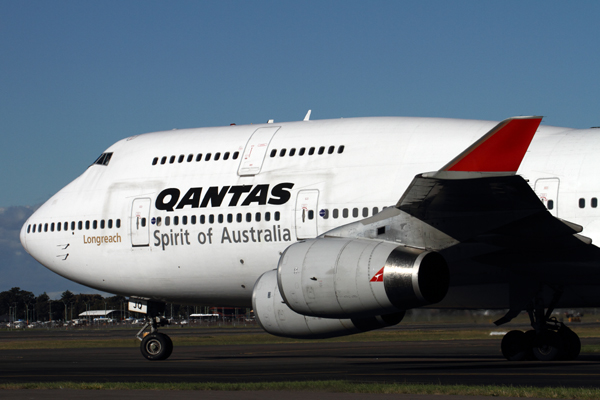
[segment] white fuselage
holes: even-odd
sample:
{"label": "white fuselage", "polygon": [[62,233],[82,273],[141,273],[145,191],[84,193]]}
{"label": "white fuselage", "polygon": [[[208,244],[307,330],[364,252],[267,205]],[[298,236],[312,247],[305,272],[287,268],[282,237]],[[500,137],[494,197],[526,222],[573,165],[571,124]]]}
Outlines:
{"label": "white fuselage", "polygon": [[[21,241],[30,254],[49,269],[73,281],[108,292],[168,301],[203,304],[249,306],[254,284],[261,274],[276,267],[281,253],[297,239],[314,237],[336,227],[368,217],[396,203],[415,175],[438,169],[497,124],[491,121],[392,117],[388,118],[360,118],[177,130],[139,135],[116,142],[104,153],[113,153],[107,165],[92,164],[83,174],[52,197],[31,216],[21,230]],[[600,185],[594,174],[598,164],[594,150],[600,148],[600,129],[578,130],[541,125],[519,170],[556,216],[583,226],[582,235],[600,239],[600,211],[597,207]]]}

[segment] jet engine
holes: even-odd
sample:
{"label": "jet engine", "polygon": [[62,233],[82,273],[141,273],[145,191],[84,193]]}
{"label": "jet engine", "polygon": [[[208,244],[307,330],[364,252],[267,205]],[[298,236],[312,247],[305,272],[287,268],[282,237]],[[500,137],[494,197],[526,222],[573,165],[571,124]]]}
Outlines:
{"label": "jet engine", "polygon": [[348,319],[336,319],[313,317],[301,315],[291,310],[282,299],[277,282],[277,271],[273,270],[263,274],[258,280],[253,291],[253,308],[257,320],[264,330],[273,335],[293,338],[312,339],[320,339],[355,334],[398,324],[404,316],[404,311],[387,315]]}
{"label": "jet engine", "polygon": [[439,302],[445,297],[449,286],[449,270],[443,257],[436,252],[402,246],[392,242],[354,238],[339,238],[325,237],[296,243],[287,248],[280,259],[277,271],[278,286],[284,301],[292,310],[302,315],[327,318],[358,318],[397,313],[405,310]]}

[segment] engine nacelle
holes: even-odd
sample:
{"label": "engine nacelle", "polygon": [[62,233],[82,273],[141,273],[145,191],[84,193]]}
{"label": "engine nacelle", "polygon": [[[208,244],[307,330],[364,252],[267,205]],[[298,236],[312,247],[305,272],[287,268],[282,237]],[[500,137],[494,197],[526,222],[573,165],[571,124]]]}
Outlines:
{"label": "engine nacelle", "polygon": [[278,286],[284,301],[296,313],[309,316],[331,318],[357,318],[398,313],[413,308],[436,303],[445,298],[449,285],[449,270],[443,257],[435,252],[401,246],[388,242],[375,240],[344,238],[318,238],[297,243],[288,247],[280,259],[277,271]]}
{"label": "engine nacelle", "polygon": [[264,330],[274,335],[293,338],[312,339],[320,339],[355,334],[398,324],[404,316],[404,312],[388,315],[348,319],[334,319],[314,317],[301,315],[290,309],[283,300],[277,284],[277,271],[273,270],[263,274],[257,281],[254,287],[252,300],[254,312],[257,320]]}

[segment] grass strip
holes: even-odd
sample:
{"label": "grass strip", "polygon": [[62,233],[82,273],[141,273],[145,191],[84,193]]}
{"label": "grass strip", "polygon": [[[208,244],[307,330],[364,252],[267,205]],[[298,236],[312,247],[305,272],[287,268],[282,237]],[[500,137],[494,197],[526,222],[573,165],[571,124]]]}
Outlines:
{"label": "grass strip", "polygon": [[346,381],[302,381],[298,382],[263,382],[241,383],[153,383],[149,382],[119,383],[86,383],[64,382],[11,384],[0,384],[0,390],[31,389],[111,390],[181,390],[204,391],[258,391],[262,390],[275,391],[319,391],[349,393],[400,394],[460,395],[512,397],[543,398],[572,399],[600,399],[600,389],[590,388],[544,387],[490,385],[479,386],[459,385],[419,384],[397,383],[357,383]]}
{"label": "grass strip", "polygon": [[[319,342],[376,342],[399,341],[450,340],[493,339],[499,340],[499,336],[490,336],[488,330],[451,331],[429,330],[412,330],[407,332],[395,331],[382,331],[370,332],[349,336],[319,340]],[[49,349],[78,348],[139,347],[139,340],[132,338],[105,339],[45,340],[4,340],[0,342],[0,350]],[[270,335],[266,333],[256,334],[209,335],[191,336],[173,336],[172,339],[175,346],[203,346],[263,344],[286,343],[314,343],[314,340],[306,340],[283,338]]]}

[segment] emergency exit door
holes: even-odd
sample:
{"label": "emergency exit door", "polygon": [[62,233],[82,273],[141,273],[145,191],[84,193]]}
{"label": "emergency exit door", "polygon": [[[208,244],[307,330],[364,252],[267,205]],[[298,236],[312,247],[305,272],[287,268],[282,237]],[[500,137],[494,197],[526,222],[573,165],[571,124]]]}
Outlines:
{"label": "emergency exit door", "polygon": [[131,241],[133,247],[149,246],[149,222],[150,198],[139,198],[133,200],[130,222]]}
{"label": "emergency exit door", "polygon": [[275,134],[280,127],[267,127],[257,129],[250,138],[247,143],[242,157],[238,171],[238,176],[252,176],[258,174],[262,168],[263,164],[269,144]]}
{"label": "emergency exit door", "polygon": [[534,191],[546,207],[553,216],[558,217],[558,201],[559,183],[560,183],[558,178],[543,178],[536,180]]}
{"label": "emergency exit door", "polygon": [[319,190],[302,190],[298,192],[295,209],[296,216],[295,220],[296,224],[296,233],[297,239],[315,238],[318,234],[317,221],[317,213]]}

